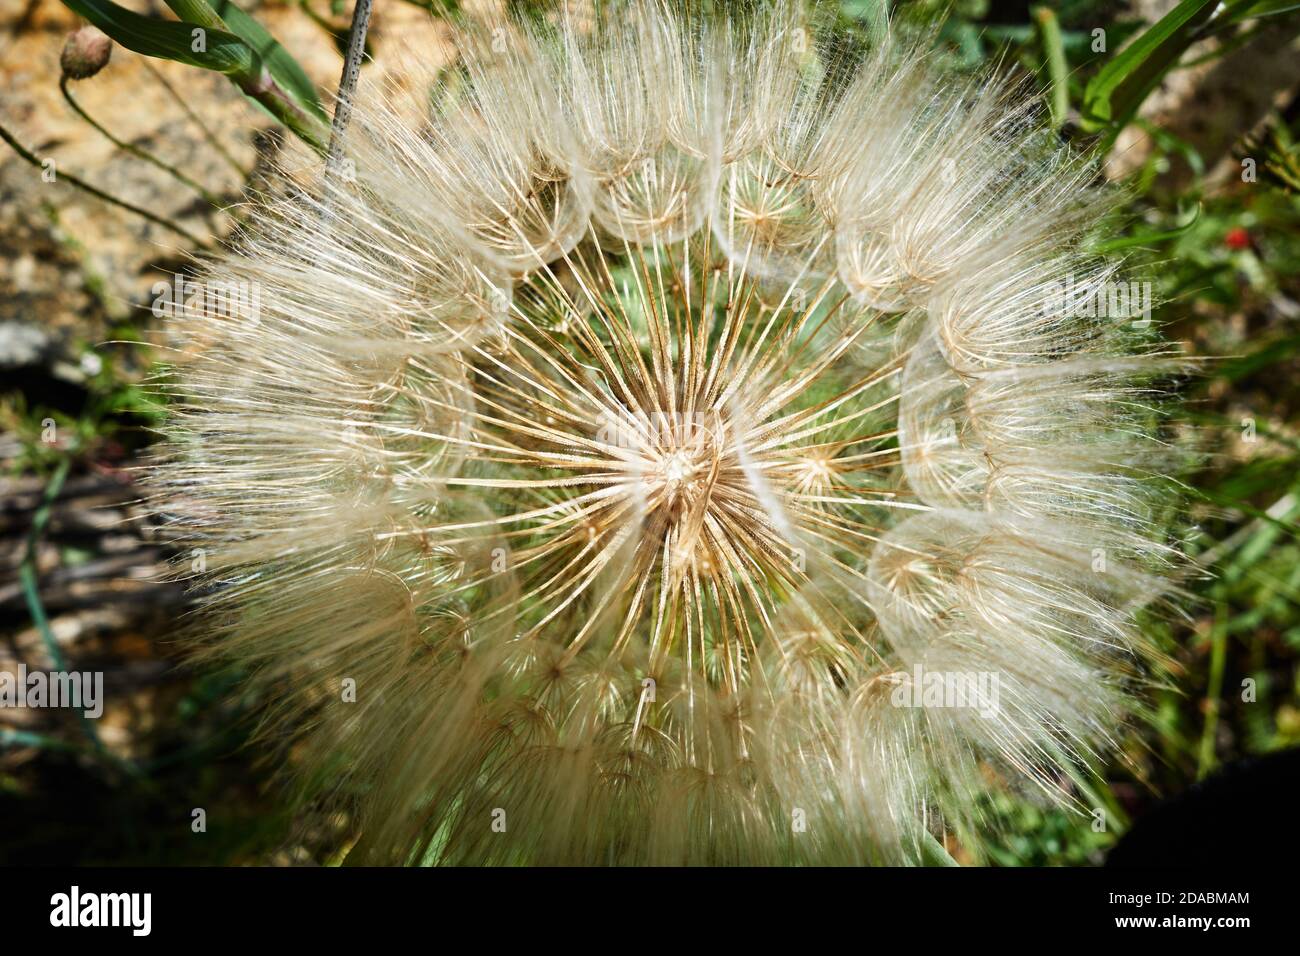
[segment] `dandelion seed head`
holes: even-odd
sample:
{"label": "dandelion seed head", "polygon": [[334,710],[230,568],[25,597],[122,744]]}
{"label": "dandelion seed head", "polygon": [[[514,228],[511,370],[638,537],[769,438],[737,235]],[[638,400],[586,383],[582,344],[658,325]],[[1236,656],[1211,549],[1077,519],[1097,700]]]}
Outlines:
{"label": "dandelion seed head", "polygon": [[[245,664],[286,724],[303,728],[302,756],[357,812],[357,857],[378,862],[878,862],[916,859],[923,832],[968,815],[989,771],[1055,791],[1059,768],[1109,747],[1150,649],[1134,623],[1135,610],[1161,597],[1176,556],[1160,542],[1158,479],[1178,457],[1158,440],[1164,356],[1117,320],[1060,308],[1062,282],[1081,297],[1118,274],[1091,241],[1115,198],[1096,186],[1089,162],[1049,139],[1017,92],[997,77],[953,78],[934,72],[920,44],[887,37],[863,52],[834,52],[788,7],[696,20],[648,4],[618,23],[459,34],[456,67],[435,77],[416,56],[401,85],[361,92],[344,147],[353,175],[286,180],[229,250],[208,264],[208,279],[256,287],[257,302],[175,325],[178,358],[168,446],[152,478],[178,533],[208,551],[204,616],[214,652]],[[998,707],[903,706],[896,697],[923,673],[996,675]],[[354,679],[356,701],[340,702],[330,688]],[[1109,572],[1094,571],[1094,549],[1107,551]]]}

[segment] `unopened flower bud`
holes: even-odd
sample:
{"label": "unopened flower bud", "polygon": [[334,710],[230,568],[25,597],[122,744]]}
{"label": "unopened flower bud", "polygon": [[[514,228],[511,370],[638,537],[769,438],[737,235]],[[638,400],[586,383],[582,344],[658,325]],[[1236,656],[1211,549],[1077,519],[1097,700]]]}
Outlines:
{"label": "unopened flower bud", "polygon": [[109,61],[113,44],[109,37],[93,26],[86,26],[69,34],[60,56],[60,63],[63,74],[70,79],[79,80],[90,78],[99,72]]}

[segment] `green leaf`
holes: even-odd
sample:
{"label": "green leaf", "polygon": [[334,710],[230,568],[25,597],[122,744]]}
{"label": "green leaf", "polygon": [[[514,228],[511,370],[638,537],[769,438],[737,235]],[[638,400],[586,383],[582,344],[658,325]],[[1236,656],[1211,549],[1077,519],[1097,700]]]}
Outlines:
{"label": "green leaf", "polygon": [[314,114],[323,121],[328,122],[328,118],[320,102],[317,89],[298,62],[259,22],[229,0],[214,0],[213,9],[234,34],[243,39],[262,59],[264,65],[275,79],[305,109]]}
{"label": "green leaf", "polygon": [[[225,23],[204,0],[169,0],[170,5],[185,16],[180,22],[142,16],[106,0],[64,0],[65,5],[98,27],[127,49],[149,56],[173,60],[224,74],[258,105],[316,149],[323,151],[330,127],[312,89],[306,101],[299,100],[307,93],[289,89],[264,61],[258,50],[240,37],[223,29]],[[285,52],[278,68],[292,78],[293,71],[287,69]],[[195,50],[195,40],[201,32],[203,49]],[[277,45],[272,39],[268,48],[275,55]],[[270,37],[262,30],[260,36]]]}
{"label": "green leaf", "polygon": [[1083,106],[1085,127],[1094,132],[1111,125],[1110,141],[1131,120],[1146,97],[1195,40],[1197,28],[1212,15],[1218,0],[1183,0],[1177,6],[1128,45],[1089,82],[1085,91]]}
{"label": "green leaf", "polygon": [[[97,27],[122,46],[143,55],[172,60],[246,80],[255,78],[260,74],[262,65],[258,54],[238,36],[218,30],[177,22],[142,16],[107,0],[64,0],[65,5]],[[203,50],[196,52],[194,30],[203,29]]]}

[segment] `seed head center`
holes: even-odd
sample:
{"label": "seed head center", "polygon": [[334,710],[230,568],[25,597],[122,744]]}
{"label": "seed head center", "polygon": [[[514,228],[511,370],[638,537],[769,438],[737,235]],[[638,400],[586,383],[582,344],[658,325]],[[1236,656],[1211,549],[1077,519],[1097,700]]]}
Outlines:
{"label": "seed head center", "polygon": [[650,484],[662,498],[662,503],[670,509],[676,517],[683,506],[706,506],[710,488],[717,476],[720,451],[711,437],[702,429],[695,428],[682,435],[670,435],[654,450],[649,474]]}

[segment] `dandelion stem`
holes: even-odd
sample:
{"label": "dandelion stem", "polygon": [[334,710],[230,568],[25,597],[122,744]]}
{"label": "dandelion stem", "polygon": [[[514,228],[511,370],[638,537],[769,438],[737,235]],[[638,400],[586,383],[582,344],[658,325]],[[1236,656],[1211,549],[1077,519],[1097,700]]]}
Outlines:
{"label": "dandelion stem", "polygon": [[371,0],[357,0],[354,10],[347,51],[339,83],[336,103],[333,117],[327,162],[327,173],[336,173],[342,158],[342,138],[351,116],[352,102],[356,89],[361,61],[364,55],[365,43],[372,7]]}

